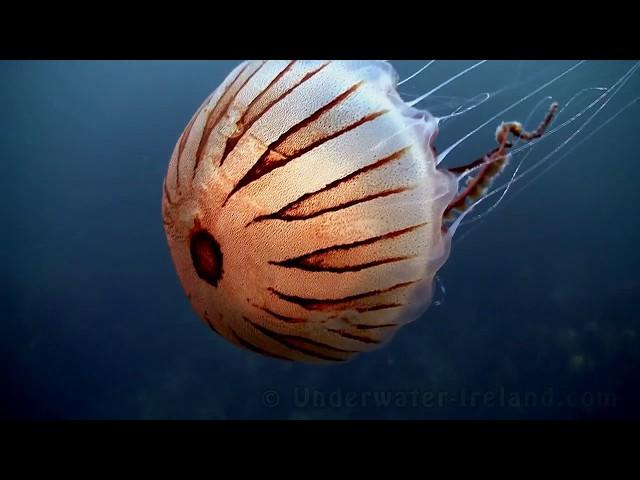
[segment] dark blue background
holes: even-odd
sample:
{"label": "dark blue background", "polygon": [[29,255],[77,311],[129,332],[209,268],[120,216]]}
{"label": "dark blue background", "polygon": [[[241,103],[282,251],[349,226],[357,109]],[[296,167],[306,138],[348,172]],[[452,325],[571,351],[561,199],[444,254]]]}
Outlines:
{"label": "dark blue background", "polygon": [[[161,184],[174,143],[193,112],[237,62],[96,62],[0,62],[1,243],[4,263],[0,279],[0,418],[110,419],[149,418],[526,418],[639,417],[640,334],[637,313],[640,306],[638,173],[640,104],[632,107],[519,194],[518,183],[499,208],[475,226],[462,228],[440,277],[447,289],[422,319],[403,328],[388,346],[343,365],[324,367],[284,363],[240,350],[210,332],[192,312],[175,273],[165,240],[160,213]],[[477,94],[507,88],[480,107],[445,124],[437,144],[440,150],[482,121],[559,73],[573,62],[490,62],[444,88],[421,105],[441,115]],[[493,147],[493,132],[499,120],[524,119],[545,94],[564,102],[584,87],[609,85],[633,65],[629,62],[590,62],[488,126],[451,154],[448,164],[463,163]],[[438,62],[400,89],[407,100],[431,88],[472,62]],[[595,127],[640,93],[640,79],[636,75],[593,123]],[[576,123],[542,143],[526,160],[525,168],[568,137]],[[403,78],[425,62],[394,62]],[[575,105],[582,108],[598,95],[592,91],[579,98]],[[533,124],[543,116],[543,108],[535,112]]]}

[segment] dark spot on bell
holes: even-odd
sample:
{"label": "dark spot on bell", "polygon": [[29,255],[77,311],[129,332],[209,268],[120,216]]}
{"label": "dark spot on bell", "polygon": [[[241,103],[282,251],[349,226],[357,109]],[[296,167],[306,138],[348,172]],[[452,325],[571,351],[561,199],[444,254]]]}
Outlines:
{"label": "dark spot on bell", "polygon": [[222,263],[223,259],[221,250],[219,244],[209,232],[203,229],[194,231],[191,236],[190,250],[193,264],[198,276],[211,285],[216,287],[223,274]]}

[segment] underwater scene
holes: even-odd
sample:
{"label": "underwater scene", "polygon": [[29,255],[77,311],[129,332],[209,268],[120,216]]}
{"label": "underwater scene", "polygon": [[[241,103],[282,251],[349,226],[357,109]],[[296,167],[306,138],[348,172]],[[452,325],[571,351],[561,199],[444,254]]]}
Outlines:
{"label": "underwater scene", "polygon": [[616,60],[558,60],[156,61],[0,61],[0,139],[4,267],[0,279],[0,419],[199,420],[640,419],[640,253],[640,217],[635,166],[640,156],[640,62]]}

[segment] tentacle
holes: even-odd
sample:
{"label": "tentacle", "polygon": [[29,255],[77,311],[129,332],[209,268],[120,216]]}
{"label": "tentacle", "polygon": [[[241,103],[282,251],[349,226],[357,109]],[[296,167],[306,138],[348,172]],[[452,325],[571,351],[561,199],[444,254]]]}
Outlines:
{"label": "tentacle", "polygon": [[491,183],[507,165],[509,158],[509,151],[513,145],[509,139],[513,137],[528,142],[541,137],[547,129],[558,110],[558,102],[553,102],[544,118],[536,129],[531,131],[525,131],[522,125],[518,122],[501,123],[496,132],[496,139],[498,147],[484,155],[483,157],[465,165],[448,169],[452,172],[462,178],[468,171],[482,165],[475,177],[468,177],[466,186],[450,203],[446,208],[443,216],[445,220],[449,220],[453,211],[463,212],[467,207],[467,199],[476,200],[485,194]]}

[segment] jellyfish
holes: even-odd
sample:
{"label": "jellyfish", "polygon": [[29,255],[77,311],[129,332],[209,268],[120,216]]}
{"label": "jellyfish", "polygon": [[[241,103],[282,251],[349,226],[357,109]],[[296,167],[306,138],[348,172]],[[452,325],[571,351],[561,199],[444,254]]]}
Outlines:
{"label": "jellyfish", "polygon": [[[443,119],[415,106],[435,90],[406,103],[398,92],[398,86],[413,77],[400,81],[395,69],[387,61],[248,61],[238,65],[196,111],[176,143],[163,184],[162,213],[165,232],[177,274],[194,310],[208,327],[237,346],[277,359],[315,363],[338,363],[386,344],[401,327],[421,316],[432,301],[435,276],[449,256],[452,239],[462,220],[480,203],[502,192],[527,172],[517,172],[502,189],[491,189],[492,183],[503,170],[514,149],[525,149],[548,132],[560,106],[550,101],[536,127],[528,131],[516,120],[498,124],[493,149],[462,165],[444,168],[442,161],[468,137],[509,110],[503,110],[441,152],[436,152],[436,138]],[[571,119],[602,107],[614,90],[607,90],[598,101]],[[483,64],[478,62],[445,83]]]}

